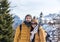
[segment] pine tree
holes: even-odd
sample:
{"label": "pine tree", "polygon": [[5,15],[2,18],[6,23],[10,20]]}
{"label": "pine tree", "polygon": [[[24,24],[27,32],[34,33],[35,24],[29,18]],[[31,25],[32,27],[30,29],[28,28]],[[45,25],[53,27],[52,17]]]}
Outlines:
{"label": "pine tree", "polygon": [[42,25],[42,21],[43,13],[41,11],[40,16],[40,20],[39,18],[40,21],[41,26]]}
{"label": "pine tree", "polygon": [[8,3],[8,0],[2,0],[0,3],[0,42],[13,42],[13,27],[12,29],[13,18],[11,14],[9,13],[10,11],[9,7],[10,8],[9,4],[11,3]]}

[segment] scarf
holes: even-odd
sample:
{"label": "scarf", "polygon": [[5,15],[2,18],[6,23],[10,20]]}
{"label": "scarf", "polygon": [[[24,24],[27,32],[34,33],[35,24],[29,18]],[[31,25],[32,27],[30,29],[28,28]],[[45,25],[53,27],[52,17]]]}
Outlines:
{"label": "scarf", "polygon": [[38,25],[33,29],[34,30],[29,33],[31,33],[30,40],[32,42],[33,39],[35,34],[38,32]]}

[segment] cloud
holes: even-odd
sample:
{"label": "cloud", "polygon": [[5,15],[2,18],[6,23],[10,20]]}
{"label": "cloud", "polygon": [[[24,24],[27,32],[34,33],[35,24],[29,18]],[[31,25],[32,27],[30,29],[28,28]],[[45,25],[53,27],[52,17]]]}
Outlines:
{"label": "cloud", "polygon": [[[44,14],[45,15],[50,13],[54,13],[60,11],[60,2],[59,4],[60,1],[58,0],[8,0],[11,1],[11,5],[16,5],[17,6],[12,12],[16,14],[22,18],[23,18],[23,16],[27,15],[25,14],[30,14],[34,16],[34,15],[38,16],[39,16],[40,12],[42,11]],[[37,15],[37,14],[38,14],[38,15]]]}

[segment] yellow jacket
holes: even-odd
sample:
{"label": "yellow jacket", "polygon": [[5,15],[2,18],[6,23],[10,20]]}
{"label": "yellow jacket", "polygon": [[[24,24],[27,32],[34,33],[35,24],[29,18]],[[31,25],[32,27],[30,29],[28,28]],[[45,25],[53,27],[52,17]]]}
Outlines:
{"label": "yellow jacket", "polygon": [[39,36],[37,32],[35,35],[35,42],[46,42],[46,33],[43,29],[41,26],[39,29]]}
{"label": "yellow jacket", "polygon": [[[23,22],[22,26],[22,30],[20,32],[20,26],[17,27],[14,39],[14,42],[30,42],[30,31],[31,27],[27,27]],[[45,37],[45,33],[43,29],[42,28],[38,29],[40,30],[40,35],[38,37],[38,33],[36,33],[35,38],[35,42],[46,42]]]}

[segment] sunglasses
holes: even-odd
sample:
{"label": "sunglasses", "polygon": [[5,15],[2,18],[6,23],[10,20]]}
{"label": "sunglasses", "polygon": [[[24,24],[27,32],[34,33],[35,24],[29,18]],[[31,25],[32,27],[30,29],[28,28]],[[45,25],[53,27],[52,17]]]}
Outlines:
{"label": "sunglasses", "polygon": [[30,24],[35,25],[36,24],[37,26],[37,23],[32,23]]}

